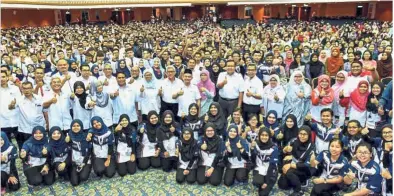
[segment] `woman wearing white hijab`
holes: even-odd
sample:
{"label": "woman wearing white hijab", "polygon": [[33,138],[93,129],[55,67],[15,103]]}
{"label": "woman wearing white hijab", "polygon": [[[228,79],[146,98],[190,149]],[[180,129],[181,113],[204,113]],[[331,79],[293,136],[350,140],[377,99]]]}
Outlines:
{"label": "woman wearing white hijab", "polygon": [[265,86],[263,92],[263,101],[261,106],[264,108],[264,111],[268,111],[266,113],[271,110],[275,110],[277,113],[277,118],[282,118],[282,114],[284,105],[283,104],[285,96],[285,92],[284,88],[280,84],[280,79],[278,75],[274,74],[269,76],[269,85]]}
{"label": "woman wearing white hijab", "polygon": [[140,104],[141,106],[141,112],[144,120],[148,120],[146,118],[149,112],[153,110],[157,112],[158,114],[160,111],[160,98],[158,93],[160,88],[158,85],[157,80],[152,69],[151,68],[144,70],[144,76],[141,82],[140,94],[141,100]]}

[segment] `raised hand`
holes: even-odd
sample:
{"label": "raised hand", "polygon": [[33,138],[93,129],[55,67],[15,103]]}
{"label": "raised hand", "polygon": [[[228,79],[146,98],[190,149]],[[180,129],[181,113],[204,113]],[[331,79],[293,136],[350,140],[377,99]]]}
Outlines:
{"label": "raised hand", "polygon": [[159,96],[162,96],[163,94],[163,90],[161,86],[158,93]]}
{"label": "raised hand", "polygon": [[51,98],[51,103],[54,104],[58,103],[57,102],[57,95],[56,93],[52,99]]}
{"label": "raised hand", "polygon": [[250,97],[254,94],[251,92],[249,91],[251,90],[247,89],[246,96],[248,97]]}
{"label": "raised hand", "polygon": [[143,91],[144,93],[145,88],[144,90],[144,85],[142,85],[140,89],[141,94]]}
{"label": "raised hand", "polygon": [[14,98],[9,105],[8,107],[11,111],[11,109],[15,109],[16,101],[16,99]]}
{"label": "raised hand", "polygon": [[172,125],[171,124],[170,130],[172,133],[175,132],[175,127]]}
{"label": "raised hand", "polygon": [[182,96],[184,93],[183,89],[181,88],[179,92],[178,93],[179,96]]}
{"label": "raised hand", "polygon": [[73,99],[75,98],[75,93],[71,93],[70,98]]}
{"label": "raised hand", "polygon": [[48,152],[46,147],[43,147],[42,154],[44,155],[48,154],[46,153]]}
{"label": "raised hand", "polygon": [[276,138],[279,140],[283,139],[284,136],[282,132],[279,132],[279,133]]}
{"label": "raised hand", "polygon": [[205,140],[204,142],[201,146],[201,148],[202,150],[206,150],[207,149],[207,145]]}
{"label": "raised hand", "polygon": [[223,81],[223,85],[226,85],[228,81],[227,82],[227,77],[225,75],[225,79]]}
{"label": "raised hand", "polygon": [[241,149],[242,147],[241,140],[239,140],[236,145],[238,149]]}
{"label": "raised hand", "polygon": [[205,114],[204,120],[206,124],[208,122],[209,118],[208,114]]}
{"label": "raised hand", "polygon": [[135,81],[134,78],[131,77],[128,83],[129,84],[135,83],[133,82]]}

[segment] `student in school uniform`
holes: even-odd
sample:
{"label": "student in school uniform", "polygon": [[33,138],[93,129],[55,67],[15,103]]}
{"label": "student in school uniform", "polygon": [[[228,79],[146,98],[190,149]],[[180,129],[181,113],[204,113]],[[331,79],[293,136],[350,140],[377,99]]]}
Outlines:
{"label": "student in school uniform", "polygon": [[18,155],[17,153],[17,149],[9,140],[5,132],[1,132],[0,144],[1,150],[1,193],[3,196],[6,192],[7,187],[10,192],[12,192],[17,191],[20,187],[20,182],[18,172],[16,166],[16,159]]}
{"label": "student in school uniform", "polygon": [[189,184],[193,184],[196,180],[197,173],[198,151],[197,141],[198,140],[193,137],[193,130],[189,127],[185,127],[182,131],[182,133],[176,147],[176,154],[178,157],[178,167],[176,173],[176,181],[181,184],[182,183],[186,181]]}

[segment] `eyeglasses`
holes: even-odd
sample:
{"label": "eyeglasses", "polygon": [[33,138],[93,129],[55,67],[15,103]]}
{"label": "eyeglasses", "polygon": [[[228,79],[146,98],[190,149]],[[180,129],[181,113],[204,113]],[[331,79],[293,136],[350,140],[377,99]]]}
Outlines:
{"label": "eyeglasses", "polygon": [[390,132],[382,132],[383,135],[386,135],[392,133]]}
{"label": "eyeglasses", "polygon": [[305,133],[300,133],[297,135],[303,136],[307,136],[309,134]]}
{"label": "eyeglasses", "polygon": [[363,151],[362,152],[360,151],[358,152],[357,153],[357,154],[362,155],[369,155],[370,153],[371,152]]}

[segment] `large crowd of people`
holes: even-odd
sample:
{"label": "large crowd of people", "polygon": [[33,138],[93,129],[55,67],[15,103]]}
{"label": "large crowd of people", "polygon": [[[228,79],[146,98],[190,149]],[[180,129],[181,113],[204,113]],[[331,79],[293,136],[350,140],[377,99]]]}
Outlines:
{"label": "large crowd of people", "polygon": [[[138,170],[160,168],[166,172],[176,170],[176,182],[232,186],[236,183],[252,183],[257,186],[259,195],[269,195],[275,183],[281,189],[292,190],[292,195],[303,195],[303,186],[313,182],[311,195],[332,195],[341,189],[348,195],[390,195],[392,191],[392,64],[392,23],[372,21],[335,26],[322,22],[282,22],[275,24],[250,24],[225,29],[216,24],[196,20],[189,23],[146,23],[134,22],[126,25],[30,27],[2,30],[1,47],[0,125],[1,129],[1,191],[16,191],[22,186],[52,185],[58,177],[68,181],[74,187],[88,180],[92,171],[99,177],[112,178],[117,172],[119,176],[132,175]],[[20,184],[16,162],[20,158],[28,185]],[[15,138],[17,146],[10,141]],[[248,180],[251,171],[253,178]]]}

